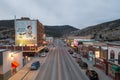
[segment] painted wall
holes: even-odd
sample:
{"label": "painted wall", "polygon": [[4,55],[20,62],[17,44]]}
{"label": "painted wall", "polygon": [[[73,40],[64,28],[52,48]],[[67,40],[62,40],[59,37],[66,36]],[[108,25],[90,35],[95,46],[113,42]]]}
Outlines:
{"label": "painted wall", "polygon": [[27,46],[31,45],[29,46],[37,44],[37,21],[35,20],[16,20],[15,23],[15,41],[16,45],[23,46],[27,45]]}

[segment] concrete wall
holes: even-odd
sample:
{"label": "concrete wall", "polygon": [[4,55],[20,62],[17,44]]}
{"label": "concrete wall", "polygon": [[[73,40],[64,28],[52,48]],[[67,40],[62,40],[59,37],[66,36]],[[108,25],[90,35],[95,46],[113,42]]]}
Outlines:
{"label": "concrete wall", "polygon": [[17,67],[17,71],[21,69],[23,66],[23,56],[22,52],[18,52],[14,54],[14,61],[18,62],[19,63],[19,67]]}
{"label": "concrete wall", "polygon": [[3,52],[3,69],[1,70],[3,70],[2,74],[4,74],[10,70],[11,68],[11,63],[12,59],[11,61],[10,51],[5,51],[7,52]]}

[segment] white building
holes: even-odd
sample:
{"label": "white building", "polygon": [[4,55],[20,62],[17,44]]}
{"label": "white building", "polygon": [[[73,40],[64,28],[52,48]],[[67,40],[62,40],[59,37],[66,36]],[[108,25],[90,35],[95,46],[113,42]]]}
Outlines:
{"label": "white building", "polygon": [[46,41],[50,43],[54,42],[53,41],[53,37],[46,37]]}
{"label": "white building", "polygon": [[111,42],[113,43],[108,43],[108,73],[111,77],[116,78],[118,79],[116,80],[120,80],[120,42]]}
{"label": "white building", "polygon": [[11,51],[3,49],[1,50],[0,51],[0,80],[8,80],[9,76],[10,77],[18,71],[23,67],[23,57],[22,52],[15,51]]}

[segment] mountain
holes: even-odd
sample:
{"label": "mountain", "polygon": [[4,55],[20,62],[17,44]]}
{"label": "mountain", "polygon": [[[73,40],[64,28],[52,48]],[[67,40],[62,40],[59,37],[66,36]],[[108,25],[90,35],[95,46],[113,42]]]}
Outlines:
{"label": "mountain", "polygon": [[47,35],[47,36],[60,37],[70,34],[70,32],[78,30],[80,30],[69,25],[64,25],[62,26],[44,26],[45,28],[45,32]]}
{"label": "mountain", "polygon": [[0,39],[13,38],[14,38],[15,31],[14,30],[14,20],[0,20]]}
{"label": "mountain", "polygon": [[120,19],[112,21],[111,21],[99,24],[94,26],[90,26],[83,29],[79,30],[76,32],[74,32],[74,36],[82,36],[91,35],[93,39],[105,41],[105,40],[110,41],[116,40],[120,40]]}
{"label": "mountain", "polygon": [[[46,35],[49,36],[57,37],[61,37],[68,34],[72,31],[74,31],[78,30],[78,29],[68,25],[65,25],[61,26],[44,26]],[[14,33],[15,35],[14,24],[14,20],[0,20],[0,39],[13,38],[14,40],[15,36]]]}

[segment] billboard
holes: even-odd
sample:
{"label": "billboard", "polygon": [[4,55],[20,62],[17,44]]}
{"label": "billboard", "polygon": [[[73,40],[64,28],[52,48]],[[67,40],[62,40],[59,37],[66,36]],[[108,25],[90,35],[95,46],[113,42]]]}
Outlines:
{"label": "billboard", "polygon": [[16,20],[15,23],[15,44],[21,46],[30,46],[37,45],[37,21],[33,20]]}

